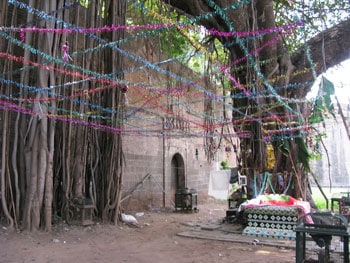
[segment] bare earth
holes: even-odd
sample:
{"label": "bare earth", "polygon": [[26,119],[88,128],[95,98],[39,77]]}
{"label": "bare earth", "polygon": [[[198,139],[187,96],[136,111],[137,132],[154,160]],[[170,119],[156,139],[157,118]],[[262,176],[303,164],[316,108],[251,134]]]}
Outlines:
{"label": "bare earth", "polygon": [[267,262],[272,263],[295,262],[295,250],[277,246],[268,246],[251,243],[246,244],[238,242],[203,239],[179,236],[178,233],[191,230],[195,226],[203,224],[221,222],[224,217],[227,206],[226,202],[213,201],[212,199],[198,205],[199,213],[183,213],[171,211],[166,212],[156,211],[142,211],[128,212],[131,216],[138,212],[144,212],[143,216],[137,218],[139,227],[133,227],[123,224],[118,226],[97,224],[90,226],[76,226],[61,224],[55,227],[51,233],[41,232],[31,233],[25,232],[17,233],[1,225],[0,234],[0,263],[8,263],[33,262],[37,263],[72,262],[76,263],[85,262],[136,262],[140,263],[147,262],[188,263],[197,262],[235,262],[244,263]]}

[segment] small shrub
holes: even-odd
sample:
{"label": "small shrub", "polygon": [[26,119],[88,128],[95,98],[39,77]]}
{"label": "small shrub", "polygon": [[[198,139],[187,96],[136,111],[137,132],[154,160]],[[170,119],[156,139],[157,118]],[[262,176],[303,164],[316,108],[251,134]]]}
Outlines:
{"label": "small shrub", "polygon": [[220,163],[221,167],[222,170],[226,170],[230,169],[228,165],[228,161],[223,161]]}

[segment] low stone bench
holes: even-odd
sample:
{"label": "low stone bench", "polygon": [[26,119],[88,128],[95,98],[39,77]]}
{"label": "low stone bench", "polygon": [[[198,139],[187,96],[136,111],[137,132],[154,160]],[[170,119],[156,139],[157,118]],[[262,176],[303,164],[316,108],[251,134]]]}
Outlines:
{"label": "low stone bench", "polygon": [[292,206],[272,206],[268,205],[270,206],[266,206],[247,208],[244,209],[244,215],[246,219],[247,225],[243,230],[242,234],[246,235],[250,235],[258,237],[279,238],[284,239],[295,240],[296,235],[294,230],[295,230],[297,223],[298,217],[302,209]]}

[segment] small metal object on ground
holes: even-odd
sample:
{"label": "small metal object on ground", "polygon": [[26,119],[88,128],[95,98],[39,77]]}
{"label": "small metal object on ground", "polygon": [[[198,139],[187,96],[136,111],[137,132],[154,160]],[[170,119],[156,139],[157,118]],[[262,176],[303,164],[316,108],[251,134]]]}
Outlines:
{"label": "small metal object on ground", "polygon": [[93,218],[93,214],[95,207],[90,199],[82,198],[77,198],[73,200],[74,202],[74,214],[75,220],[81,224],[81,225],[85,226],[94,224]]}
{"label": "small metal object on ground", "polygon": [[175,194],[175,208],[176,212],[179,208],[180,210],[181,211],[191,211],[198,212],[197,203],[197,199],[198,195],[196,190],[194,189],[189,189],[185,188],[187,189],[179,189]]}

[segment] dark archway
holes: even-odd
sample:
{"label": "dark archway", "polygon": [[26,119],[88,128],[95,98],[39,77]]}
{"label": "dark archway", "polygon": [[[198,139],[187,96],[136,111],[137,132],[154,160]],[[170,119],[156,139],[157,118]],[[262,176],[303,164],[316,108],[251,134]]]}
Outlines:
{"label": "dark archway", "polygon": [[173,157],[171,161],[171,171],[172,189],[174,189],[176,191],[180,189],[185,189],[186,187],[185,168],[183,157],[178,153],[176,153]]}

